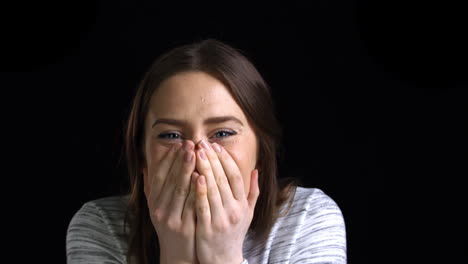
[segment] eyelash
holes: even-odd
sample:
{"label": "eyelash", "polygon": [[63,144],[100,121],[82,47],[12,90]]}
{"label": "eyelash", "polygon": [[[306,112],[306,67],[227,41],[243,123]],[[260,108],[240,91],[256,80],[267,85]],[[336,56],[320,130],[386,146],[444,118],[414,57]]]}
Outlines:
{"label": "eyelash", "polygon": [[[228,134],[228,136],[220,137],[217,138],[226,138],[238,134],[234,131],[228,130],[220,130],[216,132],[215,135],[219,133],[224,133]],[[175,139],[181,139],[179,138],[167,138],[166,136],[172,135],[176,135],[180,136],[180,134],[176,133],[163,133],[159,135],[158,134],[158,138],[170,140]]]}

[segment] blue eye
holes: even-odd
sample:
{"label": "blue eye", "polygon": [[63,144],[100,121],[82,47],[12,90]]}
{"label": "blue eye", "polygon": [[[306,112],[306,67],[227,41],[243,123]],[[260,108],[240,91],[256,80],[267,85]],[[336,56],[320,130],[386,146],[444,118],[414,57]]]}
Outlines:
{"label": "blue eye", "polygon": [[157,137],[159,138],[166,139],[176,139],[180,138],[180,135],[175,133],[163,133],[165,134],[161,134]]}
{"label": "blue eye", "polygon": [[236,133],[232,131],[222,130],[217,132],[216,131],[215,137],[220,138],[222,138],[230,136],[237,134]]}
{"label": "blue eye", "polygon": [[[227,130],[220,130],[215,133],[213,137],[216,138],[224,138],[238,134],[236,132]],[[181,135],[177,133],[163,133],[158,135],[158,138],[163,139],[170,140],[181,139]]]}

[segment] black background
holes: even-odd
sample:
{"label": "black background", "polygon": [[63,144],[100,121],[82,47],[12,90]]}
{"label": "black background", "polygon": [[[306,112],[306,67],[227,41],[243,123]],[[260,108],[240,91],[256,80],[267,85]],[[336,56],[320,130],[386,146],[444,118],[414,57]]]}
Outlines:
{"label": "black background", "polygon": [[285,160],[281,164],[281,175],[298,177],[309,187],[321,188],[337,202],[344,214],[347,230],[349,263],[401,263],[431,260],[447,261],[467,258],[466,228],[463,179],[468,175],[460,164],[466,163],[466,138],[467,64],[466,17],[462,8],[452,3],[434,4],[403,1],[312,1],[307,4],[270,2],[264,5],[238,2],[205,4],[161,4],[154,1],[79,1],[20,3],[2,8],[1,88],[5,95],[3,99],[5,168],[4,194],[5,218],[12,223],[3,226],[11,236],[4,236],[15,251],[7,252],[25,262],[65,263],[65,231],[71,218],[85,201],[120,193],[126,170],[121,154],[123,123],[138,83],[153,60],[162,53],[178,45],[209,37],[216,38],[245,51],[272,88],[278,115],[284,129]]}

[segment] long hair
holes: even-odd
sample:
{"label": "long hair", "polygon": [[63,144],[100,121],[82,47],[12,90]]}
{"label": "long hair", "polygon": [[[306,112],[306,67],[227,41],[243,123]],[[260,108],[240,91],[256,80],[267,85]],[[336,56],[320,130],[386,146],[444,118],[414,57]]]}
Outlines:
{"label": "long hair", "polygon": [[201,41],[176,47],[162,55],[154,62],[141,81],[132,102],[125,126],[124,141],[124,147],[127,164],[129,181],[128,200],[124,223],[124,229],[128,225],[128,247],[127,258],[130,263],[146,264],[159,263],[159,248],[157,234],[152,224],[144,191],[142,169],[145,163],[144,148],[144,138],[145,118],[148,112],[151,97],[162,81],[178,73],[190,71],[200,71],[209,74],[217,79],[227,87],[234,99],[243,111],[252,126],[258,141],[258,149],[257,168],[259,172],[259,183],[260,193],[254,211],[254,215],[249,230],[257,243],[265,243],[269,233],[277,218],[281,216],[280,210],[283,204],[290,200],[288,211],[298,183],[294,178],[283,178],[284,182],[280,182],[278,175],[278,161],[282,130],[276,117],[272,95],[269,87],[254,66],[241,51],[215,39],[206,39]]}

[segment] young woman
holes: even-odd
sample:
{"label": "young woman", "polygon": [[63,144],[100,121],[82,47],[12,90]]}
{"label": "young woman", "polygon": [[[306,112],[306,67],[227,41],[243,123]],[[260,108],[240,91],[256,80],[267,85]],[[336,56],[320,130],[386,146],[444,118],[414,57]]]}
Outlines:
{"label": "young woman", "polygon": [[177,47],[158,58],[145,75],[134,98],[125,133],[125,147],[130,184],[129,193],[121,196],[106,197],[85,203],[70,221],[67,236],[67,263],[161,263],[165,264],[194,263],[210,264],[273,263],[346,263],[346,235],[342,213],[336,203],[320,189],[299,187],[295,182],[279,182],[277,172],[277,155],[281,134],[269,88],[251,62],[238,50],[214,39]]}

